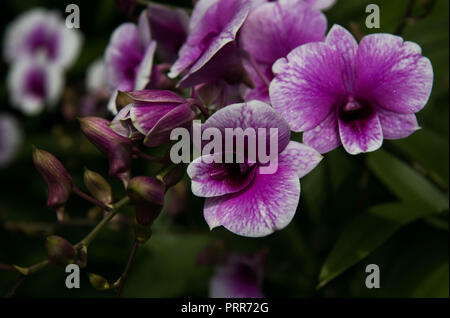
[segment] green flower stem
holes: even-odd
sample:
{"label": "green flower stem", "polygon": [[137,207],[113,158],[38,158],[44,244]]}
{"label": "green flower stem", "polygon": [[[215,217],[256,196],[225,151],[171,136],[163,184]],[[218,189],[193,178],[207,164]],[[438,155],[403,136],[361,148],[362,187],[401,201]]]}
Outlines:
{"label": "green flower stem", "polygon": [[125,269],[118,281],[119,283],[117,294],[117,297],[120,297],[122,293],[124,286],[126,280],[128,276],[128,274],[134,261],[138,245],[138,241],[136,239],[135,241],[131,252]]}
{"label": "green flower stem", "polygon": [[46,260],[40,262],[29,267],[22,267],[15,265],[13,265],[13,266],[17,272],[21,273],[22,275],[27,276],[40,270],[46,267],[49,263],[49,262],[46,258]]}
{"label": "green flower stem", "polygon": [[407,7],[404,18],[403,19],[396,29],[394,33],[396,35],[402,35],[403,32],[406,26],[411,23],[419,21],[427,17],[432,11],[436,3],[436,0],[431,0],[427,2],[424,6],[424,10],[425,9],[423,13],[414,17],[413,14],[413,9],[417,1],[415,0],[410,0]]}
{"label": "green flower stem", "polygon": [[97,225],[87,236],[74,246],[76,250],[83,246],[89,246],[89,245],[92,241],[99,233],[109,222],[115,215],[119,212],[120,208],[129,203],[130,200],[129,197],[125,197],[113,205],[109,212]]}
{"label": "green flower stem", "polygon": [[91,203],[103,209],[103,210],[110,211],[112,210],[112,207],[94,198],[80,190],[79,188],[74,185],[72,187],[72,191],[82,198]]}
{"label": "green flower stem", "polygon": [[[84,246],[88,246],[97,235],[119,211],[124,205],[128,204],[130,200],[129,197],[124,197],[119,201],[112,205],[112,207],[108,209],[111,210],[97,225],[87,236],[74,246],[77,250]],[[20,273],[25,276],[27,276],[40,270],[46,267],[50,263],[47,259],[38,263],[28,267],[21,267],[16,265],[8,266],[10,265],[1,264],[1,269],[12,270],[16,271]]]}

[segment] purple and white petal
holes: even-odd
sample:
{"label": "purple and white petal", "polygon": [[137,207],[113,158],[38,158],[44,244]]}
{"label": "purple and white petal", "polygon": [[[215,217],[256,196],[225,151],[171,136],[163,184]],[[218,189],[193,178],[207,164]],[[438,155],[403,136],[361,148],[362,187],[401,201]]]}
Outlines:
{"label": "purple and white petal", "polygon": [[141,134],[146,135],[156,124],[161,118],[172,110],[179,106],[177,104],[142,104],[136,105],[130,109],[130,117],[132,121],[134,126]]}
{"label": "purple and white petal", "polygon": [[286,119],[292,130],[297,132],[312,129],[321,123],[334,109],[337,98],[346,94],[346,90],[342,80],[342,75],[340,65],[340,58],[330,46],[324,43],[314,42],[305,44],[295,49],[288,54],[287,58],[280,58],[273,66],[274,80],[270,83],[269,93],[273,107]]}
{"label": "purple and white petal", "polygon": [[137,27],[131,23],[126,23],[119,26],[113,33],[105,53],[106,72],[107,76],[108,86],[111,92],[117,89],[123,91],[130,91],[134,90],[136,74],[143,58],[144,54],[141,44]]}
{"label": "purple and white petal", "polygon": [[431,92],[433,81],[433,71],[431,63],[429,59],[422,56],[420,46],[412,42],[405,41],[400,37],[388,34],[372,34],[364,37],[361,41],[357,51],[355,64],[357,79],[355,83],[355,93],[369,98],[382,107],[390,111],[407,114],[415,113],[423,108],[427,102]]}
{"label": "purple and white petal", "polygon": [[251,237],[262,237],[270,234],[287,226],[291,221],[295,214],[298,204],[300,196],[300,182],[298,176],[293,170],[290,165],[291,159],[289,155],[284,156],[282,152],[279,156],[277,171],[273,174],[261,174],[258,166],[253,182],[247,187],[239,192],[217,197],[207,198],[205,202],[204,211],[204,217],[210,228],[212,229],[218,226],[223,226],[233,233],[244,236]]}
{"label": "purple and white petal", "polygon": [[387,111],[382,109],[377,110],[381,125],[384,139],[399,139],[404,138],[409,136],[421,127],[418,124],[416,116],[413,114],[400,114],[392,112]]}
{"label": "purple and white petal", "polygon": [[326,153],[340,146],[341,142],[339,134],[339,131],[336,117],[334,112],[332,112],[318,125],[312,129],[308,130],[303,133],[303,143],[310,146],[315,149],[320,153]]}
{"label": "purple and white petal", "polygon": [[133,125],[131,121],[130,111],[133,106],[131,103],[120,110],[111,122],[110,127],[114,132],[121,136],[134,140],[139,140],[145,138]]}
{"label": "purple and white petal", "polygon": [[353,155],[361,153],[374,151],[380,148],[383,142],[383,133],[380,121],[378,115],[374,112],[366,118],[348,121],[338,116],[338,122],[340,138],[345,149],[348,153]]}
{"label": "purple and white petal", "polygon": [[22,141],[23,138],[21,129],[19,128],[19,124],[17,120],[13,117],[7,114],[2,113],[0,116],[0,168],[4,167],[11,162],[14,158]]}
{"label": "purple and white petal", "polygon": [[[226,46],[235,40],[237,33],[247,17],[250,8],[249,1],[230,0],[222,1],[199,1],[194,9],[190,26],[191,30],[187,40],[180,51],[179,58],[172,67],[169,77],[174,78],[178,76],[182,71],[187,70],[187,74],[184,76],[183,81],[188,81],[190,76],[194,75],[202,69],[221,50]],[[198,83],[192,83],[192,79],[190,85],[200,84]]]}
{"label": "purple and white petal", "polygon": [[188,125],[196,116],[195,112],[191,108],[190,104],[186,103],[187,104],[180,105],[172,109],[160,118],[157,122],[148,132],[144,140],[144,145],[151,147],[159,146],[170,139],[170,134],[172,130],[178,127],[183,127]]}
{"label": "purple and white petal", "polygon": [[125,92],[133,100],[135,104],[139,105],[144,104],[154,104],[165,103],[182,104],[186,102],[186,100],[175,93],[171,91],[167,90],[145,89],[147,90],[141,90],[129,92]]}
{"label": "purple and white petal", "polygon": [[299,178],[303,177],[315,168],[324,157],[314,149],[306,145],[293,141],[291,141],[288,145],[283,151],[280,155],[286,161],[285,166],[286,169],[291,169],[297,174]]}
{"label": "purple and white petal", "polygon": [[148,45],[146,49],[142,60],[139,65],[136,73],[134,86],[134,90],[141,90],[145,88],[149,83],[151,79],[152,73],[154,56],[156,48],[156,41],[151,41]]}
{"label": "purple and white petal", "polygon": [[290,137],[290,129],[288,123],[276,112],[269,105],[262,102],[254,100],[246,103],[233,104],[221,109],[215,113],[202,125],[202,129],[212,128],[216,128],[220,130],[223,136],[225,136],[225,128],[240,128],[244,131],[248,128],[256,129],[256,136],[259,136],[257,128],[266,128],[266,141],[269,141],[270,128],[276,128],[278,131],[278,151],[280,152],[288,145]]}
{"label": "purple and white petal", "polygon": [[150,43],[152,40],[150,25],[148,14],[147,10],[143,10],[139,16],[137,25],[141,47],[147,47]]}
{"label": "purple and white petal", "polygon": [[240,38],[240,44],[257,62],[266,64],[270,66],[278,59],[285,56],[296,47],[309,42],[322,41],[326,32],[327,24],[326,18],[324,14],[310,6],[302,0],[285,0],[276,2],[269,2],[259,6],[250,13],[241,31]]}
{"label": "purple and white petal", "polygon": [[355,58],[358,47],[358,43],[351,33],[339,25],[333,25],[333,26],[328,33],[326,40],[326,43],[334,49],[339,58],[340,66],[341,70],[342,80],[348,92],[352,92],[355,74]]}

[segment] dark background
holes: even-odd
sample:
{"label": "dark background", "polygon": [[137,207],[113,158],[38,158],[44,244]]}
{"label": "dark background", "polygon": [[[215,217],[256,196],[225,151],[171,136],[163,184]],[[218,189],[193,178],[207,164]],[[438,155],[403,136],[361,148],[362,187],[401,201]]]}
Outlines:
{"label": "dark background", "polygon": [[[366,155],[350,156],[341,149],[330,152],[313,172],[301,180],[302,192],[298,211],[292,223],[285,229],[262,239],[239,237],[221,228],[209,231],[202,214],[203,200],[188,193],[188,202],[182,212],[173,218],[164,213],[157,220],[151,240],[139,250],[125,290],[124,296],[150,297],[207,296],[209,279],[213,273],[213,267],[200,265],[196,262],[199,252],[211,242],[224,241],[230,250],[250,253],[268,248],[263,289],[265,296],[286,297],[449,297],[448,189],[449,127],[448,87],[449,83],[448,44],[449,4],[448,0],[438,0],[430,15],[405,27],[403,39],[417,42],[423,48],[423,55],[431,59],[434,70],[434,86],[429,103],[417,116],[423,129],[403,140],[385,142],[382,150]],[[64,102],[54,111],[31,117],[25,117],[11,107],[5,82],[8,66],[1,62],[0,111],[14,114],[20,120],[25,136],[19,155],[9,167],[0,171],[0,262],[28,266],[45,258],[44,242],[46,234],[57,233],[74,243],[80,240],[94,225],[54,227],[55,215],[45,206],[46,190],[31,162],[31,144],[53,153],[62,161],[73,176],[75,184],[81,186],[84,166],[107,176],[107,161],[80,133],[77,120],[64,115]],[[29,277],[15,294],[19,297],[98,297],[113,296],[112,292],[99,292],[88,283],[87,272],[97,273],[112,281],[119,277],[125,266],[132,244],[129,226],[116,226],[104,231],[90,246],[88,267],[82,271],[81,290],[67,290],[64,285],[65,275],[63,268],[49,267]],[[0,35],[4,33],[5,26],[23,11],[39,6],[55,9],[63,14],[67,3],[78,3],[81,13],[81,31],[85,37],[82,51],[76,63],[66,74],[67,86],[82,95],[86,69],[91,62],[103,54],[111,33],[119,24],[131,20],[125,14],[118,11],[113,1],[27,1],[2,1],[0,5]],[[393,32],[404,17],[408,1],[340,1],[325,13],[330,25],[337,23],[349,28],[356,33]],[[375,2],[381,9],[381,27],[378,31],[365,28],[365,6]],[[371,291],[365,287],[365,266],[376,263],[381,269],[381,289]],[[84,219],[91,206],[74,196],[66,207],[73,219]],[[0,294],[5,293],[19,277],[16,273],[0,271]],[[133,168],[133,174],[150,174],[158,168],[143,161]],[[119,182],[112,180],[117,198],[123,195]],[[417,1],[413,14],[421,15],[423,1]],[[191,1],[164,1],[190,8]],[[337,276],[319,290],[316,285]]]}

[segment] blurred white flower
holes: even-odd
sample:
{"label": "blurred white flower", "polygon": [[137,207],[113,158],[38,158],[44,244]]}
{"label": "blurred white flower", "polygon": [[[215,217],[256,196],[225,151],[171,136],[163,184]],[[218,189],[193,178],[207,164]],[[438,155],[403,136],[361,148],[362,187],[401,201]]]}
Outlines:
{"label": "blurred white flower", "polygon": [[102,58],[98,58],[90,64],[87,70],[86,80],[85,82],[86,90],[90,93],[95,93],[102,92],[107,89],[106,79],[105,74],[105,66],[104,62]]}
{"label": "blurred white flower", "polygon": [[33,115],[38,113],[43,109],[44,105],[53,106],[57,102],[61,95],[63,87],[64,79],[61,70],[57,65],[49,63],[40,55],[34,56],[30,56],[24,57],[20,60],[15,62],[12,66],[8,74],[7,83],[10,94],[10,99],[13,106],[21,110],[28,115]]}
{"label": "blurred white flower", "polygon": [[8,26],[5,33],[3,46],[5,60],[10,63],[20,60],[25,56],[33,56],[41,52],[49,62],[64,68],[70,67],[80,52],[82,41],[82,36],[78,30],[67,28],[61,15],[57,12],[51,11],[41,8],[35,8],[20,15]]}

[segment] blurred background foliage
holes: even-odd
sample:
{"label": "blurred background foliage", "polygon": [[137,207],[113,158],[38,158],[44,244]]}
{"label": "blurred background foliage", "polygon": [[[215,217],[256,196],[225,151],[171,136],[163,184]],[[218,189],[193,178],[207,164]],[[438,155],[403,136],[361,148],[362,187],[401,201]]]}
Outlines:
{"label": "blurred background foliage", "polygon": [[[189,193],[182,212],[174,216],[163,212],[155,224],[153,236],[145,246],[139,249],[125,289],[125,296],[148,297],[207,296],[209,279],[214,268],[197,264],[198,254],[211,242],[222,241],[233,251],[252,252],[268,249],[263,289],[265,296],[286,297],[449,297],[448,187],[449,183],[449,64],[449,1],[438,0],[433,10],[425,19],[408,25],[402,37],[420,44],[424,55],[431,59],[434,70],[434,86],[429,103],[417,116],[422,129],[406,139],[386,142],[381,150],[367,155],[351,156],[338,149],[328,154],[318,167],[302,180],[301,200],[294,221],[285,229],[262,239],[239,237],[221,228],[210,232],[202,214],[203,201]],[[46,207],[46,190],[31,162],[31,144],[52,152],[62,161],[73,176],[75,184],[81,186],[84,166],[107,177],[107,161],[80,133],[77,120],[66,115],[68,101],[63,100],[56,111],[48,111],[36,117],[25,117],[10,107],[5,81],[8,66],[1,62],[0,108],[19,117],[26,137],[18,157],[8,168],[0,170],[0,262],[28,266],[45,258],[44,237],[50,233],[60,234],[75,244],[95,225],[85,218],[91,206],[74,196],[66,208],[73,220],[85,220],[71,226],[55,226],[55,214]],[[97,238],[90,247],[88,267],[82,271],[81,289],[67,290],[64,284],[66,274],[62,268],[49,267],[27,279],[15,294],[20,297],[98,297],[113,296],[111,292],[99,292],[88,283],[87,272],[94,272],[114,281],[123,272],[132,244],[129,226],[115,223]],[[86,69],[91,62],[102,55],[113,29],[130,18],[117,10],[113,0],[86,1],[28,0],[24,1],[2,1],[0,10],[1,24],[0,34],[4,33],[5,26],[20,13],[38,5],[58,10],[63,14],[66,4],[76,1],[81,11],[81,30],[84,35],[83,49],[76,63],[66,74],[67,86],[82,93]],[[408,0],[340,1],[326,12],[330,26],[337,23],[349,28],[357,35],[378,32],[393,33],[404,16]],[[381,7],[381,28],[377,30],[365,28],[365,6],[374,2]],[[381,271],[381,289],[367,289],[365,285],[367,264],[378,264]],[[6,292],[19,277],[16,273],[0,271],[0,294]],[[159,168],[143,161],[134,167],[133,174],[150,174]],[[123,195],[119,181],[112,181],[117,199]],[[191,1],[163,1],[191,9]],[[424,1],[416,1],[415,13],[420,14]]]}

